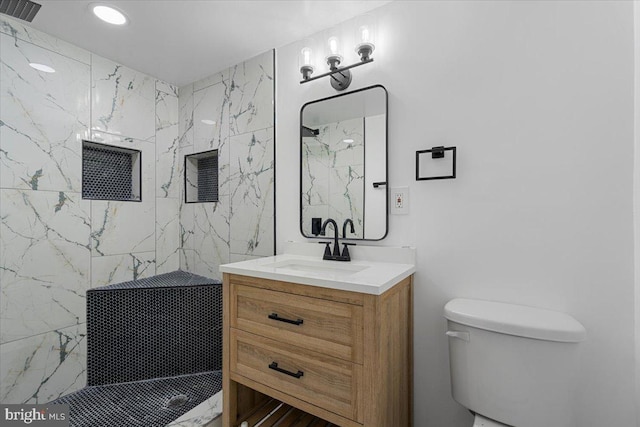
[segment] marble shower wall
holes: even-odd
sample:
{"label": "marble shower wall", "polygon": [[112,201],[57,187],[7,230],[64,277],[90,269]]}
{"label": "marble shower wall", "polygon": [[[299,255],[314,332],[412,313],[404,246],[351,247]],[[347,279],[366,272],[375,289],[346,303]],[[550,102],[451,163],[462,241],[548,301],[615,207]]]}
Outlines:
{"label": "marble shower wall", "polygon": [[[178,94],[177,88],[33,29],[15,20],[3,17],[0,22],[0,293],[0,403],[43,403],[85,386],[86,356],[85,296],[87,288],[177,270],[180,265],[180,181]],[[142,202],[83,200],[81,192],[82,139],[139,150],[142,154]],[[51,74],[38,72],[27,65],[31,62],[47,63],[57,71]]]}
{"label": "marble shower wall", "polygon": [[218,149],[219,185],[219,201],[210,203],[182,203],[180,209],[181,269],[198,274],[220,278],[219,265],[230,262],[274,254],[274,57],[272,50],[233,67],[179,89],[179,110],[180,156]]}
{"label": "marble shower wall", "polygon": [[[311,237],[311,218],[318,217],[323,219],[334,218],[340,227],[347,218],[353,219],[355,232],[352,236],[363,239],[364,230],[364,119],[351,119],[319,126],[319,134],[314,137],[304,137],[302,144],[302,160],[304,173],[302,179],[303,207],[303,233]],[[353,143],[345,143],[344,139],[352,139]]]}

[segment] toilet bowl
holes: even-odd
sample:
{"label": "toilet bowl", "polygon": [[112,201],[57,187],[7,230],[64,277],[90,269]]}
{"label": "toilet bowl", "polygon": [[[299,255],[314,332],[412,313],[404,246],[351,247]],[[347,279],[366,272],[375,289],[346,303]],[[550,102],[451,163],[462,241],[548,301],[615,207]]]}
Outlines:
{"label": "toilet bowl", "polygon": [[567,314],[543,309],[483,300],[455,299],[446,304],[444,312],[448,327],[450,367],[452,395],[455,400],[476,414],[473,426],[492,427],[504,426],[527,427],[551,426],[556,427],[571,427],[576,426],[573,410],[580,344],[587,337],[584,327],[575,319]]}

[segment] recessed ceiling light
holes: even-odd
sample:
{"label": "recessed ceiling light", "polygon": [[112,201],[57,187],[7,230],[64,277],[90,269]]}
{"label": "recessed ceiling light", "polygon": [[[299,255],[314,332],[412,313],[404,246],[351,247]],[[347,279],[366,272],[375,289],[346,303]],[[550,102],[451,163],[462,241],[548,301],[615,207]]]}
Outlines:
{"label": "recessed ceiling light", "polygon": [[215,125],[216,123],[215,121],[207,119],[203,119],[202,121],[201,119],[201,122],[207,125]]}
{"label": "recessed ceiling light", "polygon": [[128,20],[124,14],[118,10],[110,6],[100,4],[92,6],[92,10],[95,15],[102,20],[108,23],[115,25],[122,25],[126,24]]}
{"label": "recessed ceiling light", "polygon": [[49,66],[43,64],[35,63],[29,63],[30,66],[35,69],[42,72],[49,73],[55,73],[56,70],[53,68]]}
{"label": "recessed ceiling light", "polygon": [[343,139],[343,141],[342,142],[347,144],[351,144],[354,143],[354,139],[350,139],[350,138],[348,139]]}

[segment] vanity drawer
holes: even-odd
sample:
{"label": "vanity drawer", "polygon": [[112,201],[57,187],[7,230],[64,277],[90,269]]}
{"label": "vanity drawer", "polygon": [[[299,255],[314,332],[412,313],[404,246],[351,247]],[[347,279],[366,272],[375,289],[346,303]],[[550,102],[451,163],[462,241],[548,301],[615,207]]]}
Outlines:
{"label": "vanity drawer", "polygon": [[239,284],[233,284],[231,291],[231,307],[230,326],[239,329],[305,348],[327,355],[362,364],[363,332],[363,310],[361,306]]}
{"label": "vanity drawer", "polygon": [[231,329],[230,338],[230,371],[263,384],[269,387],[315,405],[320,403],[324,409],[361,423],[362,414],[358,391],[361,385],[362,365],[318,354],[305,349],[239,330]]}

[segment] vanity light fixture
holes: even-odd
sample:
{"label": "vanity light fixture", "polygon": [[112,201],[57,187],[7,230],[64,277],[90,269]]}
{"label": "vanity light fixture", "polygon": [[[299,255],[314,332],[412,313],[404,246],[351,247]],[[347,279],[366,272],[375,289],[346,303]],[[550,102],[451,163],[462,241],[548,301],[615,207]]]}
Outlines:
{"label": "vanity light fixture", "polygon": [[308,80],[313,72],[314,68],[312,60],[313,56],[313,51],[311,47],[305,46],[300,52],[299,59],[299,63],[300,71],[304,80]]}
{"label": "vanity light fixture", "polygon": [[127,24],[128,20],[124,13],[113,7],[102,4],[94,4],[90,6],[94,14],[100,19],[110,24],[117,25],[122,25]]}
{"label": "vanity light fixture", "polygon": [[330,76],[330,81],[333,88],[339,91],[346,89],[352,81],[352,77],[350,69],[362,65],[373,62],[372,54],[375,48],[374,40],[375,36],[375,27],[370,16],[364,16],[360,20],[356,33],[356,37],[357,43],[355,49],[360,58],[360,62],[345,66],[340,66],[343,61],[342,48],[337,29],[333,29],[328,35],[326,48],[327,54],[325,58],[330,71],[315,77],[310,77],[314,70],[312,63],[312,50],[308,43],[305,46],[301,51],[299,59],[300,70],[303,79],[300,83],[306,83],[323,77]]}
{"label": "vanity light fixture", "polygon": [[355,49],[359,56],[362,62],[368,60],[375,49],[375,27],[371,24],[370,20],[365,19],[360,22],[357,30],[356,35],[357,44]]}
{"label": "vanity light fixture", "polygon": [[55,73],[56,71],[55,69],[47,65],[42,64],[38,63],[29,63],[29,66],[39,71],[47,73]]}

